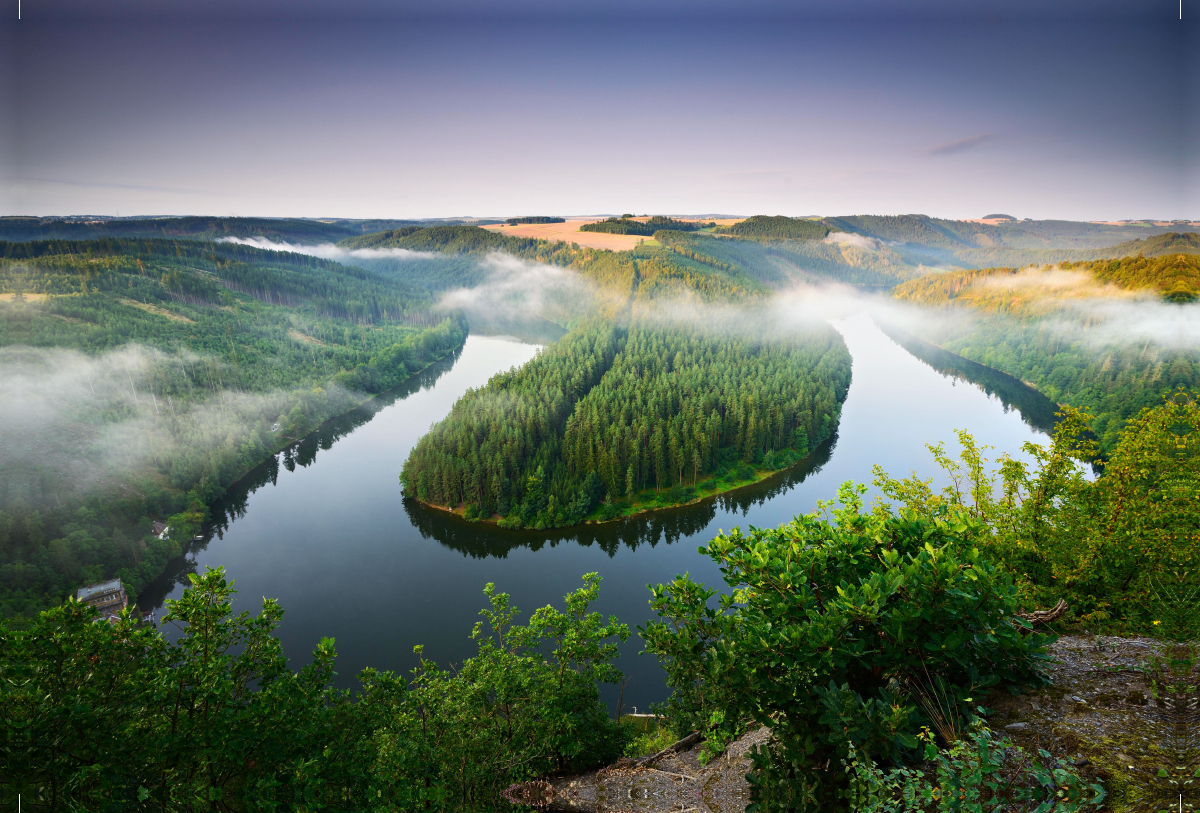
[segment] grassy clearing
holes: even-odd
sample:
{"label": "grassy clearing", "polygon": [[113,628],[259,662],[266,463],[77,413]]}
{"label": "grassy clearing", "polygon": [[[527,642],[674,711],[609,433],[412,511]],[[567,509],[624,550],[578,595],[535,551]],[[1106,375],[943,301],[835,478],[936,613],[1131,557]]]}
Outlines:
{"label": "grassy clearing", "polygon": [[153,305],[126,298],[120,298],[119,301],[123,304],[175,321],[184,323],[195,324],[193,320],[160,307]]}

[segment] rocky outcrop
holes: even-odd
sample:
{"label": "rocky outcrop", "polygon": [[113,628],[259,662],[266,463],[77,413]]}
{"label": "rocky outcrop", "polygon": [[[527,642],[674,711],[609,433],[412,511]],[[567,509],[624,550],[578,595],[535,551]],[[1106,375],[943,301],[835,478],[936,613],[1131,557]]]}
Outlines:
{"label": "rocky outcrop", "polygon": [[[1112,813],[1147,813],[1167,809],[1200,809],[1200,780],[1192,777],[1200,766],[1197,652],[1194,647],[1169,645],[1151,639],[1078,635],[1061,637],[1051,648],[1050,685],[1023,694],[995,693],[984,699],[991,727],[1034,755],[1040,750],[1074,761],[1079,772],[1090,781],[1101,781],[1108,792],[1106,810]],[[525,805],[583,813],[741,813],[749,802],[749,750],[769,738],[768,730],[760,728],[744,735],[706,766],[699,765],[700,742],[690,743],[669,753],[620,762],[600,770],[510,788]]]}

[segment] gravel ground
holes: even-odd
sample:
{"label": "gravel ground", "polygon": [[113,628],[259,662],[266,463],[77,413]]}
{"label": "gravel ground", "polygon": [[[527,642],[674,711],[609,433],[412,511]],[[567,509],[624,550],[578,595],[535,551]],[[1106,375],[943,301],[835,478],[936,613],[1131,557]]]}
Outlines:
{"label": "gravel ground", "polygon": [[589,813],[612,811],[679,813],[741,813],[749,803],[749,789],[745,777],[751,763],[746,755],[751,747],[766,740],[769,732],[760,728],[747,734],[730,745],[722,756],[701,767],[698,757],[702,747],[698,744],[683,752],[662,757],[651,766],[641,765],[632,760],[622,760],[613,766],[579,775],[560,778],[551,782],[552,792],[550,805],[553,809]]}
{"label": "gravel ground", "polygon": [[[993,712],[988,721],[993,729],[1035,754],[1040,749],[1073,761],[1086,779],[1102,782],[1110,795],[1105,809],[1114,813],[1147,813],[1164,810],[1200,810],[1200,792],[1189,781],[1200,766],[1200,717],[1194,652],[1149,639],[1063,635],[1052,648],[1051,685],[1020,695],[993,693],[983,701]],[[749,802],[749,788],[745,776],[751,764],[745,754],[769,735],[759,728],[730,745],[723,756],[701,768],[698,759],[701,745],[662,758],[649,767],[628,759],[596,771],[529,784],[524,797],[537,806],[583,813],[741,813]],[[1173,658],[1175,671],[1168,670]]]}

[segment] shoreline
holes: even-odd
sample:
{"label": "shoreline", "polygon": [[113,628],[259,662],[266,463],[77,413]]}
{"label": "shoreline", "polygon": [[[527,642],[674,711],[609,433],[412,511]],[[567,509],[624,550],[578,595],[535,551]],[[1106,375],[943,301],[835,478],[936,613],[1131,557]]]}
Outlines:
{"label": "shoreline", "polygon": [[[730,484],[725,488],[718,487],[711,490],[699,491],[686,501],[664,504],[655,501],[634,503],[631,509],[612,517],[604,518],[590,516],[578,523],[550,526],[540,530],[559,530],[592,525],[602,525],[665,510],[689,507],[717,497],[759,485],[775,476],[784,474],[808,463],[817,453],[813,450],[791,464],[782,468],[769,470],[747,463],[754,471],[754,478]],[[453,507],[425,502],[416,497],[405,497],[426,508],[449,514],[464,522],[472,525],[485,524],[500,530],[517,532],[539,530],[532,526],[517,528],[504,528],[498,524],[503,517],[497,514],[473,520],[465,519],[463,505]],[[817,443],[817,450],[827,442],[827,438]],[[602,509],[595,509],[592,514],[598,513]]]}
{"label": "shoreline", "polygon": [[158,574],[141,588],[130,603],[130,607],[138,607],[141,596],[170,570],[171,563],[184,560],[195,543],[205,541],[211,536],[210,524],[213,520],[213,511],[234,491],[258,469],[287,450],[298,446],[308,439],[318,434],[331,423],[342,419],[396,392],[436,365],[461,352],[465,344],[465,336],[464,342],[420,369],[415,371],[391,388],[381,393],[364,393],[365,397],[349,408],[326,417],[304,434],[298,437],[287,436],[287,443],[277,447],[238,473],[222,490],[222,494],[211,502],[205,503],[206,517],[197,535],[180,541],[178,554],[170,559]]}

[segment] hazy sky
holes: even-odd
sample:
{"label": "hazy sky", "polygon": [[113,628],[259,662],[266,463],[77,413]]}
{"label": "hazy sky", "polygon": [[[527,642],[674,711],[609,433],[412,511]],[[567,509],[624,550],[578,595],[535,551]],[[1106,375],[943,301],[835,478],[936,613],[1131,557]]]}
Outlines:
{"label": "hazy sky", "polygon": [[1200,27],[1179,17],[1176,0],[859,2],[846,17],[843,3],[701,2],[512,3],[448,0],[433,18],[420,5],[370,0],[334,4],[303,0],[177,0],[170,4],[145,0],[22,0],[22,20],[0,22],[0,214],[217,214],[368,217],[426,217],[620,212],[837,214],[921,212],[946,217],[977,217],[994,211],[1038,219],[1200,218]]}

